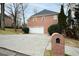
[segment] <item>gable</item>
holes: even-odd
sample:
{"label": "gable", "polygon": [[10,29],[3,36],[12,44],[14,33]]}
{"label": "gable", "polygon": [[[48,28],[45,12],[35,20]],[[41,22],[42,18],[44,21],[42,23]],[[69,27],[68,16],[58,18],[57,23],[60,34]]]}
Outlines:
{"label": "gable", "polygon": [[59,14],[59,13],[52,11],[48,10],[44,9],[46,10],[43,10],[31,16],[27,21],[32,20],[33,20],[33,18],[38,17],[42,17],[45,16],[43,17],[48,16],[54,16]]}
{"label": "gable", "polygon": [[44,9],[44,10],[41,11],[33,15],[32,16],[32,17],[37,16],[41,16],[52,15],[57,15],[59,13],[56,12]]}

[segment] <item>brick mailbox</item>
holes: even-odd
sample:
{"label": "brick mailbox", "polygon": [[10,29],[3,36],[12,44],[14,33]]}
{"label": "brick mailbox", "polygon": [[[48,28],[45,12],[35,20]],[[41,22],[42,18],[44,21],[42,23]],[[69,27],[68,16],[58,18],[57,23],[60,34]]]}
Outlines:
{"label": "brick mailbox", "polygon": [[63,35],[62,35],[58,33],[53,33],[55,34],[52,34],[51,42],[52,50],[52,55],[55,56],[63,56],[64,54],[64,39]]}

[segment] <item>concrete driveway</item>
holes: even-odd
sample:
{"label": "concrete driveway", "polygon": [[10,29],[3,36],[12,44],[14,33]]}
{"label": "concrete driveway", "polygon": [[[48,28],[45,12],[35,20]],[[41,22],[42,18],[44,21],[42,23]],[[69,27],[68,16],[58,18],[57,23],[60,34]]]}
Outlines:
{"label": "concrete driveway", "polygon": [[23,34],[19,35],[0,35],[0,47],[8,48],[9,49],[15,51],[20,52],[27,55],[31,55],[35,56],[35,55],[39,56],[43,56],[44,55],[44,51],[45,51],[47,44],[48,46],[49,41],[50,41],[48,36],[47,35],[39,34],[27,34],[21,35]]}
{"label": "concrete driveway", "polygon": [[[28,55],[37,56],[35,55],[39,56],[43,56],[45,51],[45,49],[50,50],[51,50],[51,48],[50,37],[48,35],[38,34],[26,34],[22,35],[23,34],[19,35],[0,35],[0,47],[1,47],[7,48],[14,51],[21,52],[19,53],[16,54],[19,55],[25,54]],[[65,46],[65,53],[69,55],[75,56],[79,56],[79,48],[67,46]],[[8,52],[10,53],[6,52],[4,49],[2,49],[0,48],[0,55],[3,56],[8,54],[7,53],[9,54],[7,55],[17,55],[14,53],[15,52],[11,53],[12,51]],[[4,50],[6,53],[6,54],[2,52],[4,52]],[[23,54],[19,54],[21,53]]]}
{"label": "concrete driveway", "polygon": [[72,56],[79,56],[79,48],[67,46],[65,46],[65,53]]}

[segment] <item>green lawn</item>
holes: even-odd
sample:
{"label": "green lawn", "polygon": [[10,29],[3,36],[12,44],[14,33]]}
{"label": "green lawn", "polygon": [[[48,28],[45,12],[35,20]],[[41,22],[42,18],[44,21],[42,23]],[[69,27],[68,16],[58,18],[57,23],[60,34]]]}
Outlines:
{"label": "green lawn", "polygon": [[0,34],[23,34],[23,31],[22,33],[21,29],[17,29],[17,31],[14,30],[16,29],[11,29],[7,28],[4,30],[0,30]]}

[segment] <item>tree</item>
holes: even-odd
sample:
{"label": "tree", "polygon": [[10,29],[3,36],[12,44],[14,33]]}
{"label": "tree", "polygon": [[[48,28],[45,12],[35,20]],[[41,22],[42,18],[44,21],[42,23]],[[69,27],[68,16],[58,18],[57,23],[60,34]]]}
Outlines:
{"label": "tree", "polygon": [[69,9],[68,13],[67,22],[66,35],[72,38],[77,38],[76,32],[76,28],[74,22],[74,20],[71,15],[71,9]]}
{"label": "tree", "polygon": [[61,5],[61,9],[59,14],[58,15],[58,22],[60,29],[61,27],[61,33],[64,29],[65,30],[67,22],[66,24],[66,18],[67,18],[65,14],[64,13],[64,9],[63,5]]}
{"label": "tree", "polygon": [[[78,35],[77,35],[78,30],[77,29],[78,29],[78,25],[77,22],[75,22],[76,18],[78,19],[79,16],[78,16],[78,14],[76,14],[76,13],[78,13],[77,11],[75,11],[76,12],[75,15],[76,15],[76,18],[75,19],[72,17],[72,15],[71,15],[71,8],[68,10],[68,17],[67,17],[67,28],[66,28],[66,35],[72,38],[78,39]],[[72,6],[72,4],[71,5]],[[78,17],[77,17],[78,16]],[[76,24],[77,24],[77,25]]]}
{"label": "tree", "polygon": [[71,13],[71,9],[69,9],[68,13],[67,22],[68,28],[70,25],[71,30],[73,27],[74,23],[74,19],[72,19]]}
{"label": "tree", "polygon": [[76,23],[78,30],[79,28],[79,4],[77,6],[76,4],[75,10],[75,14],[74,12]]}
{"label": "tree", "polygon": [[74,12],[75,18],[74,19],[76,20],[75,24],[76,22],[75,26],[76,24],[75,30],[77,38],[79,38],[79,5],[78,3],[75,7],[75,14]]}
{"label": "tree", "polygon": [[25,4],[21,3],[22,11],[21,9],[22,13],[21,11],[23,19],[23,26],[25,27],[26,26],[25,21],[25,12],[26,14],[25,10],[27,9],[28,5],[29,4]]}
{"label": "tree", "polygon": [[1,24],[1,29],[4,30],[5,30],[5,22],[4,17],[5,5],[4,3],[1,3],[1,19],[0,24],[1,22],[0,26]]}
{"label": "tree", "polygon": [[16,29],[18,25],[17,26],[17,21],[20,16],[19,16],[21,12],[21,6],[20,5],[22,4],[18,3],[13,3],[11,4],[7,4],[6,8],[7,10],[6,11],[10,16],[11,14],[11,17],[14,21],[14,26],[16,32]]}

